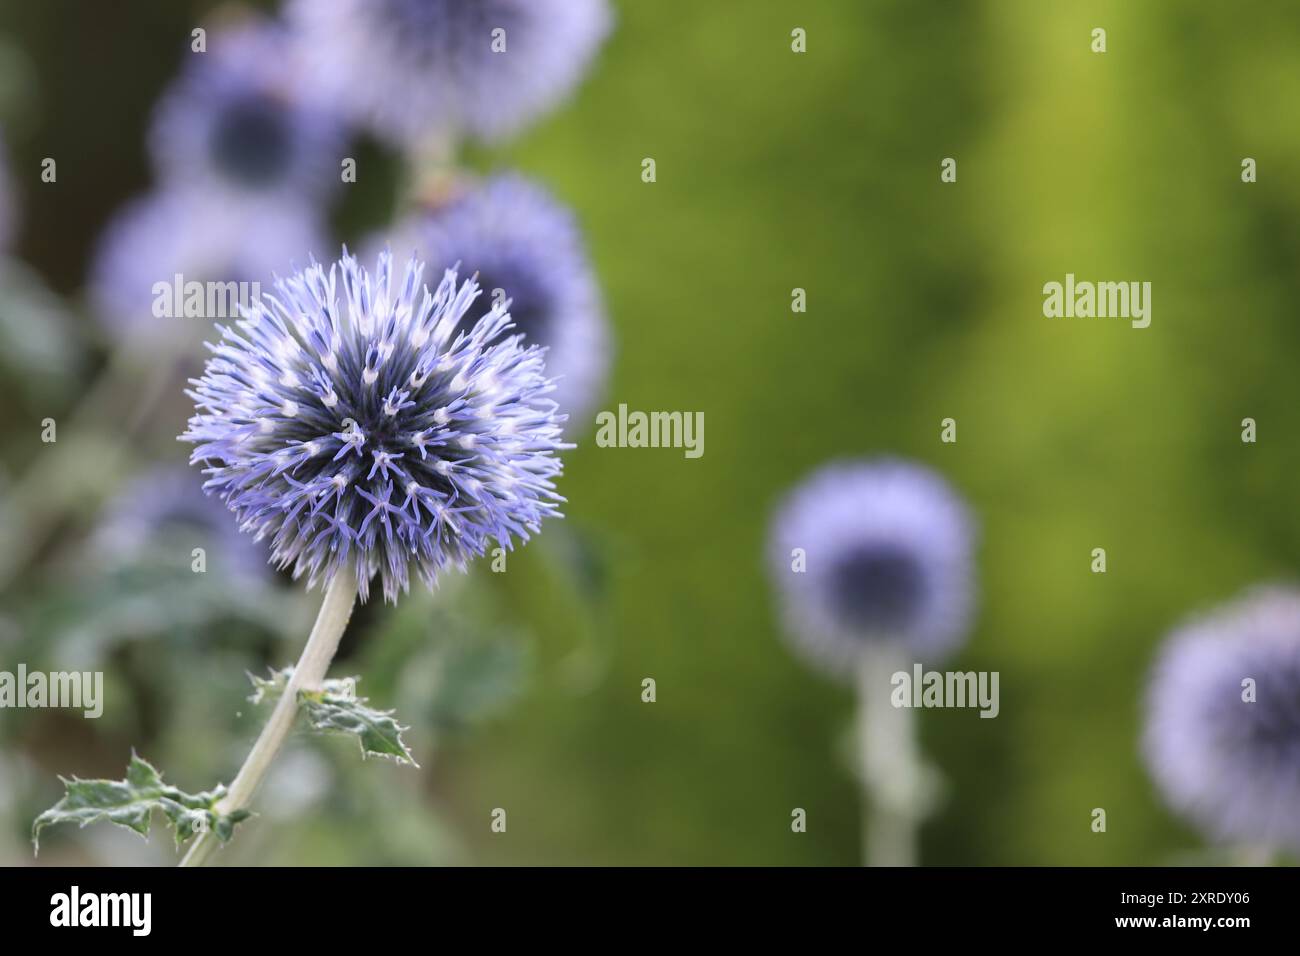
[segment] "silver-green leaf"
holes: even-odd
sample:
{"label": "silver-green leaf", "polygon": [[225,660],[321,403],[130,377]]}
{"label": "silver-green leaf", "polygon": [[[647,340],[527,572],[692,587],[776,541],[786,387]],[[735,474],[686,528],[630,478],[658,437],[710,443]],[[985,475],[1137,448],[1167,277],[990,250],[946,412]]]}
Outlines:
{"label": "silver-green leaf", "polygon": [[103,820],[128,828],[147,838],[153,811],[160,810],[172,826],[178,846],[198,833],[212,830],[222,842],[228,842],[236,825],[249,817],[249,811],[241,809],[230,813],[218,812],[217,805],[227,792],[223,784],[210,791],[190,794],[165,783],[157,769],[133,752],[124,781],[95,779],[62,778],[66,794],[57,804],[37,817],[33,825],[33,842],[38,851],[41,831],[54,824],[74,822],[83,827]]}
{"label": "silver-green leaf", "polygon": [[[402,733],[409,728],[399,724],[391,711],[381,711],[368,706],[367,699],[356,696],[355,689],[357,678],[327,679],[319,690],[299,690],[298,695],[299,706],[313,729],[321,732],[352,735],[358,740],[363,756],[376,755],[414,766],[418,765],[402,739]],[[272,672],[270,679],[251,677],[255,690],[252,700],[257,703],[276,699],[282,695],[292,673],[292,667]]]}

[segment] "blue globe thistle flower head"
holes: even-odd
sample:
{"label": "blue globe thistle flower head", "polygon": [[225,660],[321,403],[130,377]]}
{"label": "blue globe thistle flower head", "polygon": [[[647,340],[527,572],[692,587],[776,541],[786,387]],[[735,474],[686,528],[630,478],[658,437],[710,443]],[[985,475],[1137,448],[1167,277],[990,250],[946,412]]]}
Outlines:
{"label": "blue globe thistle flower head", "polygon": [[320,84],[354,116],[390,141],[415,146],[432,137],[453,135],[493,142],[509,136],[558,103],[576,86],[609,31],[612,18],[607,0],[298,0],[288,9],[305,49],[314,56]]}
{"label": "blue globe thistle flower head", "polygon": [[936,659],[949,652],[964,638],[972,612],[974,525],[966,507],[943,479],[925,467],[893,459],[836,462],[823,468],[790,492],[776,512],[769,539],[770,567],[783,604],[786,629],[797,653],[832,676],[850,677],[865,645],[879,642],[897,643],[922,660]]}
{"label": "blue globe thistle flower head", "polygon": [[183,562],[189,564],[191,547],[204,547],[208,570],[218,572],[235,584],[255,585],[267,582],[272,576],[264,550],[239,531],[220,501],[204,494],[188,468],[161,464],[136,476],[106,505],[103,516],[90,542],[92,552],[108,560],[117,561],[177,542],[184,547]]}
{"label": "blue globe thistle flower head", "polygon": [[543,519],[559,515],[554,480],[561,473],[562,422],[544,366],[544,349],[503,333],[512,321],[504,308],[495,306],[466,332],[459,327],[480,293],[476,284],[448,270],[433,294],[422,284],[423,264],[413,257],[402,275],[393,275],[389,252],[381,253],[372,276],[345,250],[342,260],[327,270],[318,264],[276,284],[234,327],[223,328],[202,377],[192,383],[197,412],[182,439],[196,444],[191,462],[206,464],[205,489],[221,498],[255,539],[269,541],[274,562],[315,584],[342,574],[354,575],[362,601],[377,575],[387,601],[408,589],[412,570],[432,588],[443,568],[464,566],[495,543],[505,549],[537,532]]}
{"label": "blue globe thistle flower head", "polygon": [[461,329],[468,329],[499,302],[508,308],[514,325],[511,334],[524,334],[526,342],[547,347],[547,371],[556,381],[555,399],[572,422],[583,422],[601,394],[609,364],[609,336],[601,296],[574,216],[543,188],[517,175],[501,175],[461,194],[445,205],[416,214],[396,229],[399,243],[417,249],[424,259],[439,269],[459,265],[461,273],[475,275],[483,294],[462,319]]}
{"label": "blue globe thistle flower head", "polygon": [[257,17],[209,31],[206,52],[187,52],[183,70],[155,107],[148,140],[155,166],[165,181],[204,190],[225,202],[260,204],[267,196],[282,194],[317,200],[340,182],[339,165],[346,133],[342,118],[310,81],[285,28]]}
{"label": "blue globe thistle flower head", "polygon": [[303,203],[267,200],[256,214],[247,206],[223,202],[221,197],[175,187],[134,199],[115,215],[98,240],[88,279],[89,298],[96,317],[112,335],[170,337],[195,343],[209,331],[212,320],[237,316],[205,315],[201,318],[176,314],[176,309],[159,309],[158,283],[175,287],[177,274],[183,282],[258,283],[269,289],[277,268],[326,245],[321,222],[312,208]]}
{"label": "blue globe thistle flower head", "polygon": [[1300,590],[1274,588],[1260,590],[1183,626],[1167,640],[1152,673],[1147,693],[1143,752],[1152,775],[1168,803],[1217,843],[1300,851],[1300,661]]}

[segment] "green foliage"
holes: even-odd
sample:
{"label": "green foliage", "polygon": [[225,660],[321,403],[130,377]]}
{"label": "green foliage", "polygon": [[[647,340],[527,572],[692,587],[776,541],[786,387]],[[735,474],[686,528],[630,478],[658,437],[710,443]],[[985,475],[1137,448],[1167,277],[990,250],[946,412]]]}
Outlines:
{"label": "green foliage", "polygon": [[458,633],[451,639],[441,641],[427,659],[415,662],[416,667],[424,667],[430,681],[429,700],[426,713],[436,727],[452,731],[463,730],[503,711],[516,696],[523,681],[528,664],[527,651],[517,636],[490,635],[486,638],[472,639]]}
{"label": "green foliage", "polygon": [[[364,672],[370,692],[395,702],[406,716],[444,736],[468,732],[507,711],[520,694],[534,664],[529,636],[516,626],[499,620],[500,591],[484,576],[462,582],[454,590],[446,584],[438,595],[414,592],[383,616],[383,625],[366,644],[355,665]],[[551,530],[564,530],[559,522]]]}
{"label": "green foliage", "polygon": [[210,830],[223,842],[229,842],[236,825],[251,816],[249,811],[240,809],[228,814],[216,809],[227,791],[220,783],[214,790],[191,794],[164,783],[160,774],[150,763],[133,753],[124,781],[98,779],[62,778],[66,791],[65,796],[54,806],[37,817],[32,828],[33,845],[38,852],[40,834],[47,827],[56,824],[74,822],[83,827],[96,822],[105,821],[129,828],[144,837],[148,835],[153,811],[161,811],[173,829],[177,846],[198,834]]}
{"label": "green foliage", "polygon": [[46,288],[38,274],[15,260],[0,258],[0,367],[6,376],[17,383],[25,398],[43,402],[64,397],[78,383],[75,375],[81,360],[75,338],[69,333],[71,321],[61,300]]}

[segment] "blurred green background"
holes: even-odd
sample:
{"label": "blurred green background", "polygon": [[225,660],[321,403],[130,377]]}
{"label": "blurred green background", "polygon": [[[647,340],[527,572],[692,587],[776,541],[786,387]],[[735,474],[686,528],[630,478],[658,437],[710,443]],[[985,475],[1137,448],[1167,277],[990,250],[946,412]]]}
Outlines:
{"label": "blurred green background", "polygon": [[[923,745],[948,778],[946,803],[922,835],[926,864],[1156,864],[1192,858],[1203,842],[1162,807],[1137,754],[1143,684],[1157,643],[1178,621],[1255,583],[1293,578],[1300,549],[1297,434],[1300,157],[1300,7],[1290,3],[823,0],[816,2],[620,2],[616,30],[575,99],[507,148],[470,151],[477,168],[520,168],[577,210],[607,302],[618,350],[604,408],[703,410],[707,451],[696,461],[671,450],[595,448],[589,422],[566,466],[567,516],[493,576],[485,566],[438,594],[359,611],[334,672],[363,674],[361,692],[406,719],[421,771],[359,760],[351,742],[298,743],[226,860],[263,863],[855,864],[859,851],[857,795],[844,758],[852,695],[809,672],[783,646],[762,555],[771,507],[792,484],[831,458],[894,452],[935,466],[968,497],[981,522],[979,618],[954,668],[1001,672],[1001,714],[993,721],[959,709],[922,712]],[[76,651],[103,661],[110,698],[101,722],[57,712],[0,712],[0,863],[30,864],[29,821],[59,796],[56,773],[119,777],[132,745],[188,790],[232,776],[258,724],[244,699],[243,672],[293,658],[317,600],[288,585],[231,608],[168,554],[143,567],[70,571],[95,513],[91,505],[59,517],[58,533],[0,598],[0,665],[56,666]],[[0,28],[10,53],[0,109],[24,217],[15,252],[59,294],[91,343],[65,357],[66,386],[32,390],[6,365],[0,439],[11,480],[47,453],[37,423],[68,410],[104,359],[79,300],[92,243],[115,208],[150,185],[142,131],[208,3],[6,3]],[[1082,279],[1151,281],[1153,323],[1042,317],[1042,286],[1070,272]],[[105,829],[50,832],[39,862],[170,862],[163,829],[149,843]],[[390,215],[398,176],[394,159],[367,145],[360,183],[336,215],[337,239],[352,242]],[[185,461],[175,440],[190,403],[174,390],[132,446],[140,460]],[[41,157],[59,158],[58,185],[38,182]],[[1092,548],[1107,549],[1109,573],[1089,573]],[[959,442],[940,444],[942,418],[957,419]],[[807,289],[808,313],[791,314],[791,288]],[[958,159],[958,182],[939,182],[942,158]],[[1241,183],[1242,158],[1258,160],[1259,183]],[[1092,28],[1108,30],[1108,53],[1090,52]],[[508,810],[508,833],[489,832],[494,807]],[[1245,416],[1259,422],[1258,444],[1240,442]],[[791,808],[807,809],[807,833],[791,833]],[[807,30],[807,54],[790,52],[792,28]],[[1106,808],[1108,832],[1090,832],[1092,808]],[[641,182],[642,158],[657,160],[657,183]],[[657,703],[640,702],[644,677],[657,681]]]}

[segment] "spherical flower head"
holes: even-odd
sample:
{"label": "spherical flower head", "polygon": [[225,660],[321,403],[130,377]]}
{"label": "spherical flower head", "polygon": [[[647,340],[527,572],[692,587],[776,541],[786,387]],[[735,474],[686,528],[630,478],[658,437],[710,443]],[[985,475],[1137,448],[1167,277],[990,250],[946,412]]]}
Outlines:
{"label": "spherical flower head", "polygon": [[179,274],[183,285],[192,282],[255,282],[271,286],[276,269],[312,251],[325,249],[322,224],[307,204],[269,200],[258,209],[224,202],[219,196],[173,187],[132,201],[113,217],[98,241],[89,276],[89,296],[95,315],[112,334],[197,341],[211,326],[166,307]]}
{"label": "spherical flower head", "polygon": [[297,0],[289,9],[290,20],[298,27],[304,47],[316,60],[319,83],[354,115],[391,141],[417,146],[428,137],[463,135],[490,142],[511,135],[556,104],[575,87],[610,28],[611,14],[607,0]]}
{"label": "spherical flower head", "polygon": [[240,534],[229,514],[219,501],[204,494],[190,471],[182,466],[163,465],[152,468],[136,476],[105,506],[103,518],[91,539],[91,550],[106,560],[117,562],[128,556],[138,556],[173,541],[183,543],[187,563],[191,547],[201,547],[205,550],[207,570],[222,573],[225,579],[241,584],[255,585],[270,580],[271,574],[264,551],[247,536]]}
{"label": "spherical flower head", "polygon": [[543,518],[559,515],[554,480],[561,472],[562,422],[544,367],[544,350],[504,333],[512,322],[506,309],[496,305],[468,331],[457,331],[480,291],[472,279],[460,284],[449,269],[432,295],[422,283],[423,264],[413,257],[400,278],[392,274],[390,254],[381,253],[373,277],[345,250],[342,260],[327,270],[317,264],[277,284],[232,328],[225,328],[192,392],[198,410],[182,439],[196,444],[192,462],[206,464],[206,490],[219,496],[238,517],[242,529],[270,542],[273,559],[313,585],[343,573],[353,575],[363,601],[376,574],[389,601],[408,588],[412,569],[432,588],[440,571],[481,555],[494,543],[507,549],[538,531]]}
{"label": "spherical flower head", "polygon": [[818,667],[835,676],[849,678],[865,647],[876,642],[896,643],[922,660],[936,659],[951,651],[964,636],[971,616],[973,523],[965,506],[941,478],[925,467],[890,459],[834,463],[822,469],[792,491],[780,505],[771,528],[769,548],[772,573],[782,600],[787,631],[796,651]]}
{"label": "spherical flower head", "polygon": [[313,86],[302,69],[297,46],[289,41],[286,29],[257,17],[209,31],[206,52],[187,52],[183,70],[156,106],[149,135],[150,151],[158,171],[166,181],[203,190],[226,202],[259,203],[276,194],[315,198],[339,183],[339,164],[346,130],[338,113]]}
{"label": "spherical flower head", "polygon": [[1168,802],[1218,843],[1300,851],[1300,652],[1300,591],[1289,589],[1261,590],[1182,627],[1169,638],[1153,671],[1148,690],[1143,750],[1152,775]]}
{"label": "spherical flower head", "polygon": [[609,336],[600,294],[573,214],[542,188],[516,175],[501,175],[463,193],[448,204],[414,215],[397,229],[398,241],[415,249],[437,269],[458,266],[464,275],[475,274],[483,294],[461,321],[464,330],[489,312],[495,302],[506,300],[516,333],[523,334],[527,343],[547,346],[547,372],[556,379],[556,400],[572,422],[583,422],[599,397],[609,366]]}

